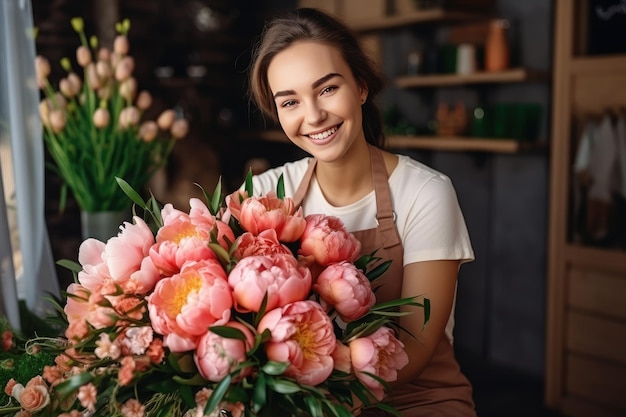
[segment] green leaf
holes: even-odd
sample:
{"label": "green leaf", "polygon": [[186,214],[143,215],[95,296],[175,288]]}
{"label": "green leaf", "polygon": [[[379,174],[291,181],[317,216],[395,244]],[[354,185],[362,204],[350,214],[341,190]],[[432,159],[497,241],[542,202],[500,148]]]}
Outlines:
{"label": "green leaf", "polygon": [[388,404],[381,402],[375,404],[375,407],[380,409],[386,412],[394,415],[398,417],[403,417],[403,415],[397,410],[393,407]]}
{"label": "green leaf", "polygon": [[212,214],[215,215],[218,213],[222,200],[222,181],[220,176],[212,197],[210,205],[210,209]]}
{"label": "green leaf", "polygon": [[79,388],[84,385],[92,381],[94,377],[90,372],[84,372],[73,376],[56,386],[55,391],[63,397],[65,397],[71,394]]}
{"label": "green leaf", "polygon": [[284,178],[282,173],[279,177],[277,184],[276,192],[277,196],[282,201],[285,197],[284,182]]}
{"label": "green leaf", "polygon": [[267,400],[267,396],[266,381],[265,373],[260,372],[255,383],[253,392],[252,401],[252,406],[254,413],[258,413],[265,405]]}
{"label": "green leaf", "polygon": [[372,270],[367,272],[366,275],[370,282],[373,281],[383,275],[389,268],[392,262],[393,261],[389,260],[382,263],[376,267]]}
{"label": "green leaf", "polygon": [[83,268],[80,264],[70,260],[64,259],[56,262],[56,264],[74,272],[78,272],[82,271]]}
{"label": "green leaf", "polygon": [[243,332],[236,328],[228,326],[212,326],[208,328],[212,332],[224,338],[235,339],[240,340],[245,342],[247,339]]}
{"label": "green leaf", "polygon": [[207,381],[198,373],[196,373],[193,377],[189,378],[184,378],[178,375],[174,375],[172,378],[174,381],[182,385],[189,385],[198,386],[205,385]]}
{"label": "green leaf", "polygon": [[245,181],[245,190],[248,194],[248,196],[253,196],[253,188],[252,175],[252,171],[250,167],[246,176]]}
{"label": "green leaf", "polygon": [[337,404],[327,400],[326,399],[323,403],[325,409],[330,411],[333,416],[338,417],[352,417],[353,415],[346,407],[340,404]]}
{"label": "green leaf", "polygon": [[426,326],[426,325],[430,319],[431,308],[430,299],[424,297],[423,306],[424,322],[424,326]]}
{"label": "green leaf", "polygon": [[126,181],[119,177],[115,177],[118,184],[124,193],[136,204],[144,209],[148,209],[147,205],[141,197]]}
{"label": "green leaf", "polygon": [[183,385],[179,386],[179,391],[180,396],[190,409],[191,408],[195,407],[195,396],[191,387],[192,386],[186,385]]}
{"label": "green leaf", "polygon": [[205,414],[208,414],[217,408],[219,404],[222,400],[231,383],[232,379],[229,374],[218,383],[210,397],[206,405],[205,410]]}
{"label": "green leaf", "polygon": [[304,401],[306,405],[310,415],[310,417],[323,417],[323,414],[321,402],[316,398],[308,396],[304,398]]}
{"label": "green leaf", "polygon": [[291,394],[303,391],[302,388],[298,383],[288,380],[280,378],[268,378],[268,384],[270,388],[277,392],[281,394]]}
{"label": "green leaf", "polygon": [[266,308],[267,307],[268,295],[267,290],[262,300],[262,302],[259,308],[259,310],[255,317],[254,322],[255,329],[258,325],[260,321],[265,314]]}
{"label": "green leaf", "polygon": [[208,245],[209,247],[215,254],[223,265],[227,265],[230,261],[230,257],[228,251],[221,246],[220,244],[216,243],[209,243]]}
{"label": "green leaf", "polygon": [[280,375],[284,373],[290,365],[289,362],[283,362],[269,361],[262,367],[262,371],[270,375]]}

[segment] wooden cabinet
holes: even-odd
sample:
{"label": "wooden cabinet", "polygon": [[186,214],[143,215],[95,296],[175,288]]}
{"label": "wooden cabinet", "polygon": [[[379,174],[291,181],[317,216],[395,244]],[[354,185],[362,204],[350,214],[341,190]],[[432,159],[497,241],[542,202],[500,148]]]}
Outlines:
{"label": "wooden cabinet", "polygon": [[[617,417],[626,415],[626,253],[618,244],[595,246],[576,238],[574,230],[576,180],[572,172],[580,133],[577,129],[579,121],[626,105],[626,54],[592,55],[586,49],[589,34],[587,30],[590,11],[586,1],[557,0],[554,55],[553,124],[551,150],[551,189],[550,212],[546,352],[546,401],[549,407],[556,409],[567,416]],[[623,221],[625,212],[616,213]]]}

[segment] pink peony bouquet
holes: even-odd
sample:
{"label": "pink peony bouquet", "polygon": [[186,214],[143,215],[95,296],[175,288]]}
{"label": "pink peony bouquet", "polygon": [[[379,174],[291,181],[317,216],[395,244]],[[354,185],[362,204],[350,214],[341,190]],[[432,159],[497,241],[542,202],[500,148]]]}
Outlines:
{"label": "pink peony bouquet", "polygon": [[[188,213],[151,199],[145,202],[126,182],[118,179],[120,186],[135,203],[134,219],[121,225],[119,234],[105,242],[87,238],[80,246],[77,264],[66,261],[62,264],[75,270],[75,281],[66,290],[66,301],[58,304],[64,336],[30,339],[22,348],[25,356],[47,353],[49,360],[39,374],[23,380],[9,379],[3,387],[10,404],[2,409],[13,415],[67,417],[90,416],[187,416],[351,416],[356,402],[394,412],[381,401],[398,371],[409,362],[395,322],[401,305],[423,306],[428,318],[429,300],[403,299],[376,305],[376,280],[390,265],[373,254],[360,257],[361,244],[337,218],[321,215],[306,215],[279,189],[264,196],[253,196],[249,176],[244,189],[223,197],[219,183],[214,195],[206,195],[206,202],[191,198]],[[3,343],[6,351],[19,349],[8,334]]]}

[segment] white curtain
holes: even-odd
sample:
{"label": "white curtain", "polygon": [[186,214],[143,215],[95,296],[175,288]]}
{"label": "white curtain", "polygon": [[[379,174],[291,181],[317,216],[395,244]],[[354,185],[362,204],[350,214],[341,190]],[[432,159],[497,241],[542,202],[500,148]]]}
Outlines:
{"label": "white curtain", "polygon": [[38,115],[39,96],[34,69],[35,48],[31,0],[0,0],[0,192],[0,271],[1,289],[0,312],[6,315],[13,326],[19,329],[18,299],[23,299],[30,310],[37,314],[43,314],[49,307],[43,298],[48,293],[60,295],[59,288],[44,217],[44,153],[41,124]]}

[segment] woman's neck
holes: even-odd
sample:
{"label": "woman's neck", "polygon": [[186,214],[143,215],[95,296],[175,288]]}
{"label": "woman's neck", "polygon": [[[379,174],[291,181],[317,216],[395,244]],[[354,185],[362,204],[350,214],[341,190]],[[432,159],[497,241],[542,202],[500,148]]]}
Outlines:
{"label": "woman's neck", "polygon": [[331,205],[339,207],[348,205],[356,202],[368,194],[373,190],[373,178],[372,180],[369,146],[365,143],[350,149],[350,157],[331,163],[318,162],[315,173],[316,179],[325,198]]}

